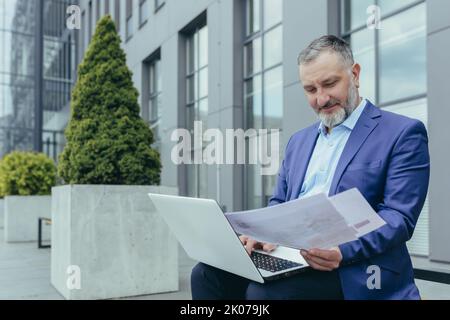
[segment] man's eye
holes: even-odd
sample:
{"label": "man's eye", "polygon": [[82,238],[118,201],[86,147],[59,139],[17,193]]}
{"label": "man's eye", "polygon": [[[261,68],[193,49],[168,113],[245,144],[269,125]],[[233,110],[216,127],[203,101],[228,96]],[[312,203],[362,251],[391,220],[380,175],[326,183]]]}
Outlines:
{"label": "man's eye", "polygon": [[336,83],[336,81],[328,83],[327,84],[326,82],[325,87],[331,87],[335,85]]}
{"label": "man's eye", "polygon": [[309,93],[313,93],[317,90],[315,88],[312,88],[305,90]]}

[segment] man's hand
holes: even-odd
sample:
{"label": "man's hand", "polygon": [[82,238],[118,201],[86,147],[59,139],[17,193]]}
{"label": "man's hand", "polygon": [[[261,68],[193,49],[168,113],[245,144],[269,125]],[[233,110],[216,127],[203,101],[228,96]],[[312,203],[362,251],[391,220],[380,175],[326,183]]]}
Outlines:
{"label": "man's hand", "polygon": [[324,271],[331,271],[338,268],[343,258],[339,248],[335,247],[329,250],[315,249],[308,250],[308,251],[304,250],[300,250],[300,253],[312,268],[317,270]]}
{"label": "man's hand", "polygon": [[261,249],[265,251],[266,252],[270,252],[274,250],[277,246],[272,244],[259,242],[250,238],[250,237],[243,235],[242,234],[239,238],[246,249],[249,255],[251,255],[251,252],[255,250],[256,249]]}

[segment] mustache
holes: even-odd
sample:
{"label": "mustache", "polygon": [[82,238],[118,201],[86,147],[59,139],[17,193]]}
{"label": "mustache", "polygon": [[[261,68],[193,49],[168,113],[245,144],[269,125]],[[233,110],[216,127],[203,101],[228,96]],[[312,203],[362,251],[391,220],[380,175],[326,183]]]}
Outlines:
{"label": "mustache", "polygon": [[341,104],[341,102],[335,99],[331,99],[333,100],[328,101],[327,104],[321,107],[320,106],[320,110],[328,108],[337,104]]}

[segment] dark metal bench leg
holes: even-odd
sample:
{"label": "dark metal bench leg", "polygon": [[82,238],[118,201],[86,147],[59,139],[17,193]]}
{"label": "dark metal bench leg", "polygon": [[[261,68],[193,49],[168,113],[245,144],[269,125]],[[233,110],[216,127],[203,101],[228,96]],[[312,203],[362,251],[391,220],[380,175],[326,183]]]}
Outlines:
{"label": "dark metal bench leg", "polygon": [[49,248],[52,246],[50,245],[43,245],[42,242],[42,221],[45,220],[49,220],[45,218],[38,218],[38,247],[39,249],[44,248]]}

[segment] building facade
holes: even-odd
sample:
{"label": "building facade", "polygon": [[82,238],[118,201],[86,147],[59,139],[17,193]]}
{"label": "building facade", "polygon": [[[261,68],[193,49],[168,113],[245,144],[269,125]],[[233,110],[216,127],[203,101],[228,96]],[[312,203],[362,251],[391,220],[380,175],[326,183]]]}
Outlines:
{"label": "building facade", "polygon": [[34,96],[34,82],[35,70],[34,66],[35,38],[34,32],[35,28],[35,2],[23,1],[0,1],[0,41],[1,49],[0,57],[0,128],[1,156],[14,149],[30,149],[34,148],[33,136],[35,129]]}
{"label": "building facade", "polygon": [[[195,134],[195,121],[201,121],[203,132],[209,128],[228,129],[276,129],[280,134],[280,156],[291,134],[315,122],[316,117],[306,100],[299,82],[297,63],[297,55],[310,41],[324,34],[336,34],[350,40],[357,61],[362,65],[361,94],[382,108],[422,120],[428,128],[432,161],[432,173],[429,194],[414,236],[409,245],[411,251],[417,258],[418,263],[450,262],[450,253],[443,244],[450,241],[450,218],[446,213],[449,206],[450,172],[445,160],[450,135],[444,132],[446,115],[450,112],[442,103],[448,82],[447,77],[450,67],[445,55],[450,47],[450,17],[444,13],[450,11],[450,2],[443,0],[321,0],[315,1],[295,0],[80,0],[82,28],[79,34],[78,54],[81,59],[94,31],[96,21],[105,14],[111,14],[116,22],[136,88],[140,91],[141,114],[153,129],[156,137],[155,147],[160,150],[163,165],[162,184],[179,187],[181,195],[214,198],[229,211],[265,207],[275,185],[276,175],[260,175],[261,165],[217,165],[195,164],[175,165],[171,158],[173,149],[177,142],[171,140],[174,129],[184,128]],[[381,24],[368,28],[377,18],[381,18]],[[192,145],[193,158],[196,149],[202,151],[204,147]],[[253,136],[245,136],[249,146]]]}
{"label": "building facade", "polygon": [[76,58],[75,43],[75,32],[66,28],[66,9],[74,1],[62,0],[39,0],[35,1],[19,0],[0,0],[0,157],[14,150],[32,150],[45,152],[51,157],[56,160],[64,144],[63,131],[67,123],[69,112],[70,93],[75,79]]}

